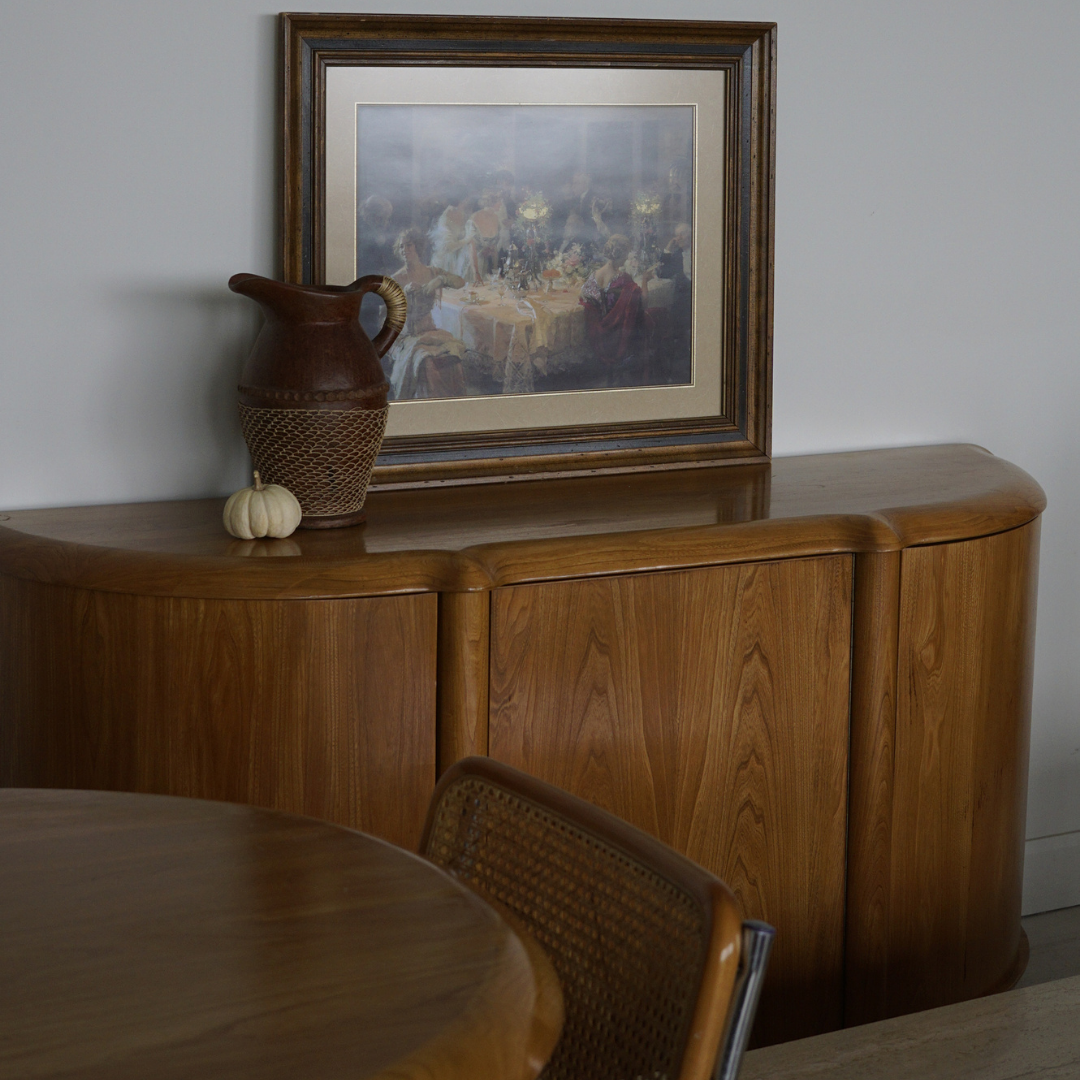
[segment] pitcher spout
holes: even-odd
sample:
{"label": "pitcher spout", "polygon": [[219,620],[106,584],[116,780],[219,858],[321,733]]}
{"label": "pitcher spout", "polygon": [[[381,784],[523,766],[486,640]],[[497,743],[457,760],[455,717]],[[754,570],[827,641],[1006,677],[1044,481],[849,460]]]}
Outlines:
{"label": "pitcher spout", "polygon": [[229,279],[228,286],[232,291],[250,298],[261,306],[267,318],[281,320],[288,323],[337,321],[350,322],[358,317],[362,297],[361,280],[345,287],[300,285],[277,281],[253,273],[238,273]]}
{"label": "pitcher spout", "polygon": [[236,273],[228,281],[229,289],[239,294],[247,296],[261,303],[263,299],[281,288],[282,283],[251,273]]}

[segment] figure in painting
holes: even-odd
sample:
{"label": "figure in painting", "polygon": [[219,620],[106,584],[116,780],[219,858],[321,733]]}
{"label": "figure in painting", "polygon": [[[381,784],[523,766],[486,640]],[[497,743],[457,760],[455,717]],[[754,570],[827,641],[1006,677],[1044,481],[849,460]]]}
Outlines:
{"label": "figure in painting", "polygon": [[440,216],[431,231],[430,236],[433,263],[459,277],[472,279],[472,253],[471,242],[466,236],[466,228],[469,216],[475,206],[475,201],[458,192]]}
{"label": "figure in painting", "polygon": [[559,217],[563,225],[571,213],[575,213],[583,222],[591,217],[593,206],[597,199],[597,195],[592,189],[591,177],[583,171],[575,171],[572,175],[568,184],[563,187],[559,201]]}
{"label": "figure in painting", "polygon": [[509,245],[509,229],[504,216],[501,220],[498,210],[501,200],[495,192],[489,191],[484,193],[483,206],[471,215],[467,224],[465,235],[471,247],[472,263],[472,280],[479,285],[484,279],[498,268],[499,250]]}
{"label": "figure in painting", "polygon": [[517,214],[517,194],[515,176],[509,169],[500,169],[495,174],[495,189],[501,204],[504,216],[511,221]]}
{"label": "figure in painting", "polygon": [[673,295],[668,318],[669,330],[664,369],[657,374],[667,382],[688,383],[691,377],[692,314],[691,259],[692,230],[688,223],[679,223],[660,257],[658,276],[673,281]]}
{"label": "figure in painting", "polygon": [[637,384],[644,377],[648,359],[648,282],[654,276],[651,270],[645,271],[640,287],[624,267],[633,245],[626,236],[617,233],[610,236],[604,249],[607,261],[587,279],[582,287],[579,302],[585,309],[586,330],[593,353],[603,372],[603,385],[614,386]]}
{"label": "figure in painting", "polygon": [[591,179],[585,172],[574,172],[570,183],[564,192],[561,208],[561,226],[562,240],[559,250],[564,251],[577,244],[592,257],[597,256],[610,236],[612,231],[604,219],[604,215],[612,210],[612,199],[593,191]]}
{"label": "figure in painting", "polygon": [[426,263],[427,238],[420,230],[412,229],[401,234],[396,249],[404,265],[392,276],[405,290],[408,305],[405,327],[383,361],[391,387],[391,398],[397,400],[433,397],[456,397],[465,395],[466,387],[463,363],[466,352],[466,345],[448,332],[436,327],[432,313],[444,287],[455,289],[464,286],[465,280],[459,275]]}
{"label": "figure in painting", "polygon": [[689,282],[691,274],[691,253],[692,231],[688,223],[680,223],[675,228],[674,235],[665,248],[661,257],[659,277],[678,279],[680,276]]}
{"label": "figure in painting", "polygon": [[[390,275],[398,264],[395,252],[395,239],[390,223],[394,208],[391,202],[381,195],[375,194],[364,200],[359,209],[356,266],[358,277],[373,274]],[[372,296],[361,308],[361,324],[370,338],[375,337],[385,320],[385,306],[380,298]]]}
{"label": "figure in painting", "polygon": [[484,277],[497,268],[500,246],[509,243],[509,229],[501,197],[495,191],[484,192],[483,206],[473,212],[468,212],[476,205],[474,200],[463,198],[447,207],[440,216],[430,235],[434,263],[471,283],[481,284]]}
{"label": "figure in painting", "polygon": [[390,224],[393,211],[393,203],[380,195],[372,195],[360,206],[357,253],[357,267],[360,274],[390,274],[396,266],[395,253],[395,240]]}

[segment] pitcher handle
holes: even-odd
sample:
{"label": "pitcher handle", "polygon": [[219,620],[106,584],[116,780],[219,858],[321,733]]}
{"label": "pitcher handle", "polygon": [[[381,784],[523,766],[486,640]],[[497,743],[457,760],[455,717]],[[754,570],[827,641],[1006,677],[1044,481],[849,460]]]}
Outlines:
{"label": "pitcher handle", "polygon": [[356,289],[361,295],[373,291],[384,300],[387,310],[384,325],[372,343],[379,357],[383,357],[398,337],[406,322],[407,306],[406,294],[400,285],[390,277],[379,275],[369,275],[359,279],[356,283]]}

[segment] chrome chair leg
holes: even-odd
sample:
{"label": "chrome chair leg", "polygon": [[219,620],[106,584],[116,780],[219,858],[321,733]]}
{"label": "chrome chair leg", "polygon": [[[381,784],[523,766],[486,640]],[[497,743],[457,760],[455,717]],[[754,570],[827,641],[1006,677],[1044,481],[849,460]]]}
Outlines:
{"label": "chrome chair leg", "polygon": [[742,926],[742,952],[727,1023],[715,1072],[715,1080],[737,1080],[744,1051],[749,1038],[776,930],[768,924],[754,920],[745,920]]}

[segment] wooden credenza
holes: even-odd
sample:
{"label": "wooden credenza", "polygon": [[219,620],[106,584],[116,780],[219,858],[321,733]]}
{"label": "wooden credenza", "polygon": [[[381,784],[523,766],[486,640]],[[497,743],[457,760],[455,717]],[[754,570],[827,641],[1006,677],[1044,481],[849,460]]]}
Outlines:
{"label": "wooden credenza", "polygon": [[1039,523],[1045,496],[1023,471],[973,446],[942,446],[791,458],[754,465],[371,494],[366,526],[265,542],[233,542],[220,527],[221,500],[11,512],[0,516],[0,784],[157,792],[245,802],[314,815],[415,847],[437,771],[467,753],[487,753],[587,798],[672,844],[728,881],[748,915],[769,920],[779,931],[754,1041],[760,1045],[973,997],[1012,985],[1027,960],[1020,911]]}

